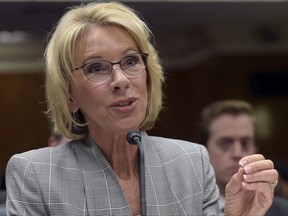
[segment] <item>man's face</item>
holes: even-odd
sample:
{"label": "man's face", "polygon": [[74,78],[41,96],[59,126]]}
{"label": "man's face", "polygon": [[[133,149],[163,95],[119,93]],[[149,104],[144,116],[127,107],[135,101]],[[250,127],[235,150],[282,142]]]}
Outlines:
{"label": "man's face", "polygon": [[241,158],[248,155],[256,153],[255,138],[255,130],[253,122],[250,116],[245,114],[235,115],[227,114],[223,114],[214,119],[211,123],[209,128],[210,136],[207,143],[207,147],[210,157],[211,163],[215,171],[217,183],[220,189],[220,191],[224,191],[226,185],[232,176],[233,174],[237,172],[239,167],[238,163]]}

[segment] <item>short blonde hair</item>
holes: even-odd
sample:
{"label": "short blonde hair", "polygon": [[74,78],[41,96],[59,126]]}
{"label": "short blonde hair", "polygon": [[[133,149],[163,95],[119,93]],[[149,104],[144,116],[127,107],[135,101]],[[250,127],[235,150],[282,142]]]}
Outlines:
{"label": "short blonde hair", "polygon": [[47,46],[45,54],[46,70],[46,97],[48,109],[47,112],[54,133],[58,133],[72,139],[79,139],[87,132],[75,133],[73,130],[74,125],[81,128],[88,126],[76,122],[69,110],[69,88],[72,77],[73,59],[75,42],[78,36],[91,26],[96,25],[117,26],[128,32],[133,38],[140,51],[148,54],[147,69],[148,104],[145,117],[140,126],[140,130],[148,130],[152,128],[157,119],[162,106],[162,100],[163,96],[162,89],[162,84],[164,81],[164,75],[158,55],[150,41],[152,37],[152,33],[145,23],[136,13],[134,10],[120,3],[112,2],[108,3],[94,3],[84,4],[72,8],[61,18],[56,27]]}

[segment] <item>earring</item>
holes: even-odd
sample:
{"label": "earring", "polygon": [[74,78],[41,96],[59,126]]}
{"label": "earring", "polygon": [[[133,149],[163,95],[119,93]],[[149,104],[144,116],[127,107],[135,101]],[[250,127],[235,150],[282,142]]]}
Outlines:
{"label": "earring", "polygon": [[78,112],[77,114],[78,111],[74,113],[72,113],[73,120],[78,123],[80,123],[79,120],[80,120],[79,117]]}
{"label": "earring", "polygon": [[[83,115],[79,109],[78,111],[74,113],[70,113],[72,114],[72,117],[75,122],[72,123],[72,127],[71,129],[72,133],[77,134],[84,134],[88,132],[88,128],[86,124],[86,121]],[[85,124],[83,125],[78,125],[80,124]]]}

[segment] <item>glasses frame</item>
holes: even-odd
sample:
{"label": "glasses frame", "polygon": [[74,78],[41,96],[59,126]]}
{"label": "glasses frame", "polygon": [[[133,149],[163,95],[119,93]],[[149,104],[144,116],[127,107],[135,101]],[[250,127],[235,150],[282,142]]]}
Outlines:
{"label": "glasses frame", "polygon": [[[138,75],[144,72],[147,66],[147,57],[150,55],[146,53],[133,53],[128,55],[127,55],[122,58],[117,62],[111,62],[107,60],[99,59],[98,60],[106,62],[111,64],[111,70],[109,71],[109,75],[105,79],[97,81],[91,79],[91,77],[89,78],[86,73],[84,68],[88,65],[93,64],[93,61],[86,63],[80,66],[75,68],[72,70],[73,72],[78,70],[82,69],[83,72],[87,79],[93,82],[101,82],[107,80],[111,75],[113,71],[113,66],[119,64],[122,71],[125,72],[126,75],[131,76]],[[143,71],[137,74],[132,75],[127,73],[123,68],[121,64],[121,62],[131,55],[136,55],[134,54],[140,55],[144,63],[145,69],[144,67]]]}

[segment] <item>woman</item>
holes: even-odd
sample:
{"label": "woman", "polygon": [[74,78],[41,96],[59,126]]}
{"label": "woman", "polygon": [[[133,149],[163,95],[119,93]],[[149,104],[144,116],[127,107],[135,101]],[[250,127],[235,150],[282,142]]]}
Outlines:
{"label": "woman", "polygon": [[[53,34],[46,51],[46,88],[49,117],[56,132],[74,140],[70,143],[52,148],[39,149],[13,156],[8,163],[7,172],[7,186],[8,192],[7,215],[140,215],[140,213],[150,215],[218,215],[218,190],[215,183],[214,173],[209,162],[208,155],[204,147],[184,141],[148,136],[145,131],[152,127],[162,106],[162,91],[163,73],[157,53],[149,41],[151,33],[144,22],[129,8],[119,3],[94,3],[73,8],[63,16]],[[271,161],[265,159],[260,154],[242,159],[258,177],[242,186],[244,168],[239,168],[239,172],[231,180],[231,186],[227,188],[227,215],[238,215],[252,213],[263,215],[270,206],[273,195],[272,183],[278,178]],[[145,182],[140,180],[140,166],[137,146],[129,144],[125,137],[130,130],[141,131],[142,140],[140,146],[144,150],[145,160]],[[141,184],[145,186],[146,197],[145,212],[141,211],[140,192]],[[245,203],[250,196],[250,203]],[[258,209],[253,208],[257,205]]]}

